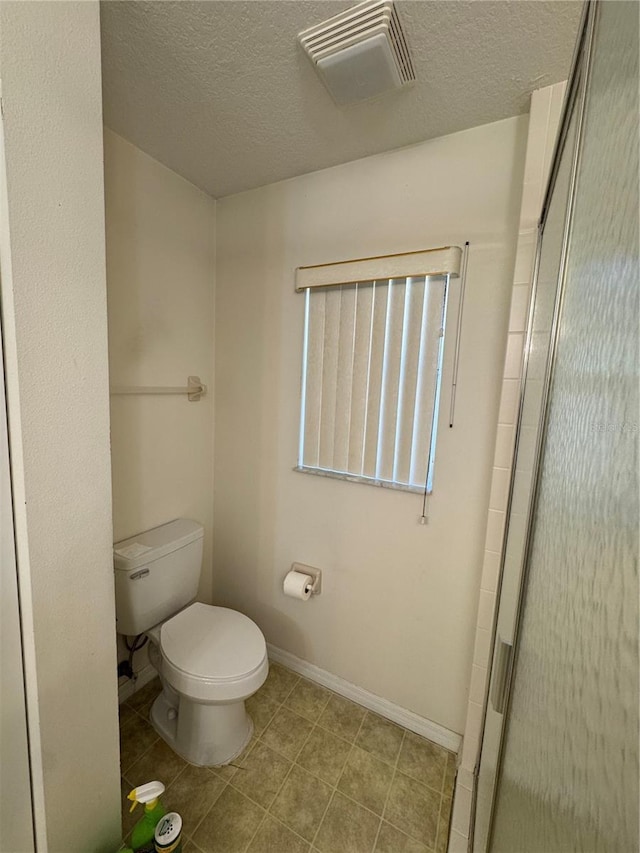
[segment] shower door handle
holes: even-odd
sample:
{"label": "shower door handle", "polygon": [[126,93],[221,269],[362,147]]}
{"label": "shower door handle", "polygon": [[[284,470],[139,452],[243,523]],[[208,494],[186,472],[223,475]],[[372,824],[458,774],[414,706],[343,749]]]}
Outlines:
{"label": "shower door handle", "polygon": [[501,715],[504,711],[507,692],[507,685],[511,667],[513,649],[513,645],[504,641],[498,636],[494,660],[494,673],[491,691],[491,703],[494,710]]}

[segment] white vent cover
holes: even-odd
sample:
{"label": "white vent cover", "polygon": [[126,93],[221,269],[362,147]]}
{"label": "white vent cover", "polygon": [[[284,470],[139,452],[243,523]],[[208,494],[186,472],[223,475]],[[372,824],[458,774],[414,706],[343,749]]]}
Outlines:
{"label": "white vent cover", "polygon": [[298,39],[337,104],[344,105],[367,99],[401,87],[415,80],[415,75],[407,44],[393,0],[367,0],[354,7],[300,33]]}

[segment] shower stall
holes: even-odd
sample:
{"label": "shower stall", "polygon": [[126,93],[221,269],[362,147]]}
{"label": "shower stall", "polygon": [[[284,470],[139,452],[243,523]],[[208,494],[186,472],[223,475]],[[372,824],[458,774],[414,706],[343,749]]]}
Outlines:
{"label": "shower stall", "polygon": [[493,655],[480,758],[476,770],[471,849],[499,853],[635,853],[638,849],[638,324],[638,3],[593,1],[585,7],[541,221],[525,352],[517,434],[493,641]]}

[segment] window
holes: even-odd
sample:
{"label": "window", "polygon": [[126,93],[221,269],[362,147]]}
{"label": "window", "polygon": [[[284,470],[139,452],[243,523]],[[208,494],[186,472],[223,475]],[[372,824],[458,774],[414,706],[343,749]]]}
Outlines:
{"label": "window", "polygon": [[[370,271],[375,261],[394,261],[390,258],[298,269],[322,271],[305,289],[305,306],[302,399],[298,470],[420,492],[432,489],[448,288],[450,276],[457,273],[457,265],[436,263],[434,274],[387,276],[340,284],[326,279]],[[397,256],[420,268],[425,266],[409,256]],[[360,268],[349,270],[350,264]]]}

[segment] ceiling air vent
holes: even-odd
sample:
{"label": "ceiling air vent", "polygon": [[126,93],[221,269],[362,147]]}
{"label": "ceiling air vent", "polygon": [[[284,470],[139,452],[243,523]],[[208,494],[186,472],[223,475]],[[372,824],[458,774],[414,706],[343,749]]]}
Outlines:
{"label": "ceiling air vent", "polygon": [[368,0],[352,8],[300,33],[298,39],[336,103],[344,105],[368,99],[402,87],[416,79],[406,40],[397,11],[392,0]]}

